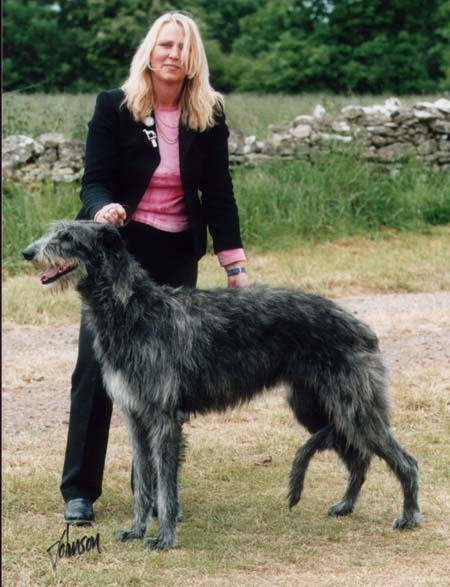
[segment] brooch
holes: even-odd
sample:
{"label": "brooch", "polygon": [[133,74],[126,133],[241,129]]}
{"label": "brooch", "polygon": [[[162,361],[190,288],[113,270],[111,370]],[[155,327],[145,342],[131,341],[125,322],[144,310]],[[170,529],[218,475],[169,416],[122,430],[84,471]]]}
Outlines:
{"label": "brooch", "polygon": [[145,134],[149,142],[150,141],[151,143],[153,148],[156,148],[157,146],[157,136],[155,131],[146,129],[142,129]]}

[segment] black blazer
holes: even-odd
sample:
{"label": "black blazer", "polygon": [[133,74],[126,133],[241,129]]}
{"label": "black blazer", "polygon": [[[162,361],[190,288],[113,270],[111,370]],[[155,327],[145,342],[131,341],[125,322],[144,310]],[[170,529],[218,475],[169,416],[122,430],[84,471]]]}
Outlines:
{"label": "black blazer", "polygon": [[[97,211],[106,204],[117,202],[126,207],[129,216],[133,213],[144,193],[153,174],[160,162],[159,148],[149,141],[144,130],[157,130],[135,121],[126,106],[120,106],[124,98],[124,92],[120,89],[101,92],[97,98],[94,114],[89,124],[84,175],[82,179],[81,197],[83,205],[77,219],[92,219]],[[208,225],[212,238],[215,252],[242,247],[237,209],[229,169],[227,140],[229,133],[223,113],[216,116],[217,125],[203,132],[197,132],[179,124],[180,172],[189,224],[199,259],[206,251],[206,226]]]}

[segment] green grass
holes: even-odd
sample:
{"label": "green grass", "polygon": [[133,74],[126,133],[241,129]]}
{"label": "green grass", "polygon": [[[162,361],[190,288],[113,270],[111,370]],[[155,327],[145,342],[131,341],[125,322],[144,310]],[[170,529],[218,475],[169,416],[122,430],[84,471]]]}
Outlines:
{"label": "green grass", "polygon": [[236,169],[234,179],[244,241],[264,249],[282,248],[307,239],[334,239],[349,235],[366,234],[374,235],[385,227],[418,231],[425,230],[431,224],[442,224],[450,222],[450,175],[425,170],[417,162],[411,162],[394,174],[379,169],[371,163],[357,160],[351,150],[317,155],[312,162],[279,160],[250,169]]}
{"label": "green grass", "polygon": [[26,266],[21,256],[21,252],[24,247],[47,231],[51,222],[58,219],[74,219],[81,206],[81,202],[79,198],[79,185],[69,184],[55,184],[51,182],[47,182],[31,185],[20,183],[5,182],[3,186],[2,219],[2,264],[4,272],[15,272]]}
{"label": "green grass", "polygon": [[[59,94],[55,95],[41,94],[21,94],[13,92],[3,94],[3,135],[22,134],[35,137],[44,132],[61,132],[71,138],[85,139],[88,121],[92,115],[95,101],[95,94]],[[326,94],[303,94],[294,96],[282,95],[259,95],[248,93],[226,95],[226,111],[230,126],[241,130],[247,135],[255,134],[260,139],[266,139],[269,124],[280,124],[289,122],[301,114],[311,114],[316,104],[321,103],[332,114],[337,114],[341,108],[349,104],[364,105],[382,103],[389,96],[338,96]],[[403,104],[413,104],[421,100],[435,100],[440,96],[410,96],[400,98]],[[51,111],[51,125],[48,119]]]}
{"label": "green grass", "polygon": [[87,132],[87,124],[93,112],[96,96],[88,94],[73,95],[69,94],[23,94],[12,92],[3,94],[3,118],[2,122],[3,136],[8,136],[14,134],[23,134],[35,138],[43,133],[52,132],[62,133],[69,138],[85,139]]}
{"label": "green grass", "polygon": [[[409,162],[395,176],[367,162],[357,161],[350,151],[318,154],[312,162],[279,160],[253,168],[238,168],[233,171],[235,191],[240,215],[243,240],[246,247],[266,251],[297,247],[303,242],[333,240],[356,235],[368,235],[375,237],[388,227],[404,231],[428,232],[432,225],[450,223],[450,175],[424,169],[416,162]],[[24,269],[25,265],[20,253],[23,247],[44,233],[52,220],[75,218],[80,206],[79,184],[56,184],[46,182],[29,186],[19,183],[5,182],[2,212],[3,226],[3,270],[11,274]]]}
{"label": "green grass", "polygon": [[[193,419],[187,426],[189,449],[183,470],[181,499],[187,520],[179,526],[179,548],[165,554],[149,553],[140,543],[120,544],[114,540],[114,531],[129,524],[131,515],[130,478],[130,450],[125,426],[117,425],[111,429],[103,495],[96,505],[97,523],[93,529],[73,529],[71,539],[100,532],[102,552],[85,554],[82,558],[62,561],[54,575],[46,551],[63,531],[59,486],[66,430],[60,423],[45,431],[20,429],[3,436],[2,490],[2,573],[5,586],[114,587],[169,586],[198,587],[290,587],[297,585],[344,587],[443,587],[448,585],[449,509],[448,439],[448,366],[397,368],[393,377],[394,425],[399,440],[418,458],[421,468],[421,503],[425,523],[415,532],[395,533],[388,526],[402,505],[398,484],[379,461],[373,464],[358,507],[349,519],[332,519],[326,516],[327,507],[338,499],[344,488],[346,473],[333,455],[320,453],[311,463],[301,504],[290,514],[286,507],[287,478],[295,450],[308,436],[295,425],[279,394],[263,397],[248,407],[217,415]],[[430,173],[411,164],[395,177],[355,163],[345,153],[310,164],[283,162],[250,170],[235,170],[234,177],[252,281],[291,285],[333,297],[381,292],[450,290],[450,231],[448,213],[448,176]],[[48,296],[24,269],[19,250],[44,231],[53,218],[74,218],[79,206],[78,186],[5,184],[3,206],[3,317],[15,329],[22,324],[64,324],[79,319],[79,300],[72,291],[59,298]],[[52,129],[83,138],[94,97],[6,96],[4,128],[34,136]],[[278,123],[310,111],[319,97],[235,96],[228,97],[229,120],[248,134],[265,134],[268,123]],[[212,254],[201,260],[199,287],[225,285],[224,275]],[[35,375],[46,381],[48,366],[36,364]],[[47,108],[56,111],[55,124],[49,129]]]}

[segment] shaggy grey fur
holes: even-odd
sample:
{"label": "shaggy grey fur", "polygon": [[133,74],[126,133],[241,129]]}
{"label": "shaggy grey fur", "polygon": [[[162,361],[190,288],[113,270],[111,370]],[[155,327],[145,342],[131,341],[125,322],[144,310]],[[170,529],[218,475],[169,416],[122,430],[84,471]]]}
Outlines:
{"label": "shaggy grey fur", "polygon": [[400,481],[404,497],[403,513],[394,523],[395,528],[413,528],[419,521],[417,462],[394,439],[389,423],[386,371],[375,334],[365,325],[330,300],[289,289],[260,286],[203,291],[157,286],[127,251],[118,230],[111,226],[88,221],[56,223],[50,233],[27,248],[23,255],[47,269],[40,277],[46,286],[60,288],[73,284],[80,293],[90,325],[95,335],[95,351],[100,362],[107,391],[127,416],[133,447],[134,479],[134,520],[130,531],[119,531],[119,540],[143,538],[155,505],[159,516],[159,534],[145,541],[151,548],[166,549],[175,545],[178,508],[177,479],[182,447],[182,415],[220,411],[247,401],[260,392],[279,384],[286,384],[288,401],[297,419],[313,435],[296,453],[290,478],[289,507],[299,502],[308,463],[317,450],[334,449],[349,469],[349,482],[344,497],[328,511],[332,515],[346,515],[352,511],[374,454],[384,459]]}

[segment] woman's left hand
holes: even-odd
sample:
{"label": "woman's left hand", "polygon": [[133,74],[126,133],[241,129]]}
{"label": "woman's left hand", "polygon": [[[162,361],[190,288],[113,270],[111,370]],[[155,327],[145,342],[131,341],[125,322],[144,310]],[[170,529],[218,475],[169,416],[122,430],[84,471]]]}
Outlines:
{"label": "woman's left hand", "polygon": [[[250,285],[250,281],[249,280],[246,272],[240,272],[232,276],[228,276],[227,281],[227,287],[246,287]],[[244,267],[243,263],[234,263],[225,267],[226,271],[227,270],[238,267]]]}
{"label": "woman's left hand", "polygon": [[101,223],[108,223],[113,224],[118,227],[123,226],[127,216],[126,210],[118,203],[112,203],[102,207],[95,215],[94,220]]}

